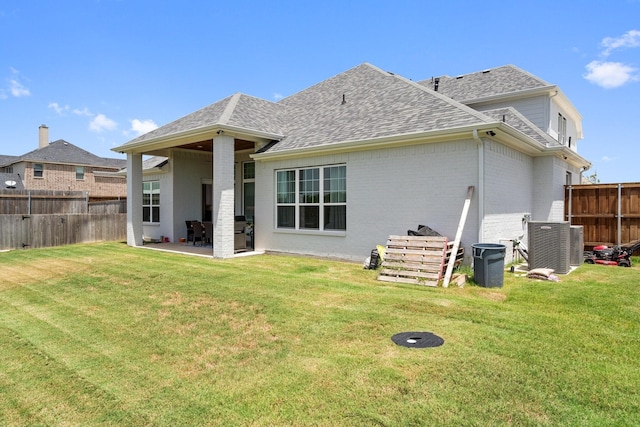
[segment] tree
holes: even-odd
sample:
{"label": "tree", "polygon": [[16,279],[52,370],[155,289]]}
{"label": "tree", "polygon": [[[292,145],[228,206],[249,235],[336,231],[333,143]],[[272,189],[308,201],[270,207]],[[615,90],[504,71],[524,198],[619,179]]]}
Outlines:
{"label": "tree", "polygon": [[591,184],[597,184],[601,182],[597,176],[597,171],[594,171],[594,173],[585,177]]}

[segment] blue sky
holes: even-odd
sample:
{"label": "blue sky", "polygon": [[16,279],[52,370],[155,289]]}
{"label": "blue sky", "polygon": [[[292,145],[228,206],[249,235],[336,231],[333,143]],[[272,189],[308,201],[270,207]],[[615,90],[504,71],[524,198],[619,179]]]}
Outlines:
{"label": "blue sky", "polygon": [[512,63],[560,87],[582,114],[585,139],[579,142],[579,153],[593,163],[591,171],[603,182],[640,182],[640,0],[530,1],[370,1],[188,1],[106,0],[48,1],[0,0],[0,154],[19,155],[37,148],[39,124],[49,125],[51,140],[63,139],[103,157],[122,157],[110,148],[237,92],[275,101],[365,62],[417,81],[439,75],[454,76]]}

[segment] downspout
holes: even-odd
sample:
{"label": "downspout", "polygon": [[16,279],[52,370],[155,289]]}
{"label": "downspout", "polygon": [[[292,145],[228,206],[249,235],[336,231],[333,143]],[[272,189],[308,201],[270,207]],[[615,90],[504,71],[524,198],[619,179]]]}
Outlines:
{"label": "downspout", "polygon": [[483,231],[484,217],[484,147],[482,139],[478,135],[477,129],[473,129],[473,138],[476,142],[478,147],[478,240],[479,244],[483,242],[484,235]]}

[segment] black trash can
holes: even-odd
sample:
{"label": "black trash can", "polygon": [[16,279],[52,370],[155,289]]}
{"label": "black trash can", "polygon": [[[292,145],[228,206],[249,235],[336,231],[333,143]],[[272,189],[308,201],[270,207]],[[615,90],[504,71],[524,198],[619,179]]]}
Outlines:
{"label": "black trash can", "polygon": [[474,261],[474,279],[477,284],[484,287],[502,287],[504,278],[504,259],[506,251],[506,246],[501,244],[483,243],[472,244],[472,249]]}

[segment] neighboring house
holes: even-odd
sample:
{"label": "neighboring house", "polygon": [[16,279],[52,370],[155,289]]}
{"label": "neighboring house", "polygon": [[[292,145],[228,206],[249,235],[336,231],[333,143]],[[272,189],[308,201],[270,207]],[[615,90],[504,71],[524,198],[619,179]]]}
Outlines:
{"label": "neighboring house", "polygon": [[[238,93],[134,139],[114,150],[127,154],[128,218],[128,245],[142,245],[142,236],[167,236],[173,241],[186,235],[185,220],[211,217],[215,226],[212,255],[221,258],[233,256],[234,215],[244,215],[255,221],[255,249],[363,260],[377,244],[384,244],[390,234],[404,234],[422,223],[451,238],[455,237],[468,186],[476,187],[461,242],[468,249],[476,242],[500,242],[524,235],[526,220],[563,221],[564,185],[581,183],[581,175],[591,164],[577,153],[577,141],[582,138],[581,117],[559,88],[510,65],[454,78],[442,77],[417,83],[365,63],[275,103]],[[150,173],[143,171],[143,155],[164,156],[167,163]],[[145,214],[153,209],[159,214],[157,219]]]}
{"label": "neighboring house", "polygon": [[116,173],[126,165],[126,161],[122,159],[104,158],[95,155],[63,140],[59,140],[49,143],[48,128],[42,124],[39,129],[39,148],[20,156],[0,156],[0,172],[13,174],[15,181],[21,181],[21,187],[27,190],[83,191],[88,193],[90,201],[105,200],[126,198],[126,182],[123,175]]}

